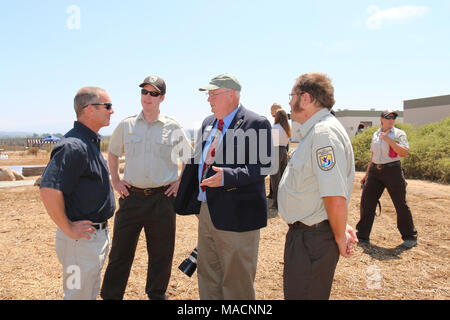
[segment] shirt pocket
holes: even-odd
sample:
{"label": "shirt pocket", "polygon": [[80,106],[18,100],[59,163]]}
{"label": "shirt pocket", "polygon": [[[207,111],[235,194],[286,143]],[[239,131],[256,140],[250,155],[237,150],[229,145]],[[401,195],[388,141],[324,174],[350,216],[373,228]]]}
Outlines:
{"label": "shirt pocket", "polygon": [[162,159],[168,163],[173,162],[171,158],[172,148],[172,144],[170,138],[170,132],[165,130],[163,130],[161,136],[161,137],[156,140],[156,151],[159,152],[161,159]]}
{"label": "shirt pocket", "polygon": [[126,135],[124,139],[124,151],[126,156],[135,156],[139,154],[139,150],[141,150],[142,140],[140,137],[133,135]]}

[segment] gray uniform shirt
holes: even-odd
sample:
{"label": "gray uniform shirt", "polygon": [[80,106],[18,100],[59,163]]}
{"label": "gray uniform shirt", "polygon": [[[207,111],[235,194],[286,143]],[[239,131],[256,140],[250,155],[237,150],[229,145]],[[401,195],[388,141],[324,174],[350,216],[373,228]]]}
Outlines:
{"label": "gray uniform shirt", "polygon": [[[401,158],[398,154],[394,157],[389,156],[389,144],[380,137],[381,132],[381,128],[373,134],[371,145],[371,149],[370,149],[373,153],[372,162],[376,164],[384,164],[400,160]],[[406,134],[403,130],[393,127],[386,133],[389,137],[405,148],[409,149],[409,145]]]}
{"label": "gray uniform shirt", "polygon": [[307,225],[312,225],[328,219],[322,197],[331,196],[341,196],[346,198],[348,204],[351,196],[355,171],[352,145],[346,131],[338,120],[326,109],[321,109],[296,130],[299,137],[299,145],[290,160],[280,181],[278,195],[278,201],[279,213],[283,220],[290,224],[299,221]]}
{"label": "gray uniform shirt", "polygon": [[163,186],[178,179],[178,160],[182,149],[186,150],[190,148],[188,140],[184,131],[180,125],[176,121],[169,117],[160,114],[158,118],[151,124],[147,123],[142,112],[138,115],[132,116],[122,120],[114,131],[110,142],[109,151],[113,154],[119,157],[125,153],[125,159],[124,180],[135,187],[142,188],[151,188]]}

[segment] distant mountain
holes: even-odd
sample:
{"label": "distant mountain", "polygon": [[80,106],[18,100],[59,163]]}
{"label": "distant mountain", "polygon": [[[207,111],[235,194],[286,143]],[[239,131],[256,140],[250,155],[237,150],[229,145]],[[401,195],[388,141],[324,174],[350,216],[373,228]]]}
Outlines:
{"label": "distant mountain", "polygon": [[0,131],[0,137],[33,137],[33,134],[35,133],[27,132],[12,132]]}

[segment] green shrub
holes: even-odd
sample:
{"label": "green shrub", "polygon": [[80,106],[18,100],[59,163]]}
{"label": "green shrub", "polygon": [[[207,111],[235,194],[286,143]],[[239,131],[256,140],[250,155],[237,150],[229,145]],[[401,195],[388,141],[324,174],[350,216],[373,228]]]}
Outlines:
{"label": "green shrub", "polygon": [[[405,131],[407,135],[409,144],[409,152],[407,156],[401,160],[407,178],[414,178],[423,179],[445,183],[450,183],[450,116],[442,121],[425,125],[415,129],[410,125],[397,123],[396,127]],[[356,170],[365,171],[369,162],[371,154],[370,149],[370,145],[373,133],[380,128],[377,126],[365,130],[360,134],[352,138],[352,144],[354,149]]]}

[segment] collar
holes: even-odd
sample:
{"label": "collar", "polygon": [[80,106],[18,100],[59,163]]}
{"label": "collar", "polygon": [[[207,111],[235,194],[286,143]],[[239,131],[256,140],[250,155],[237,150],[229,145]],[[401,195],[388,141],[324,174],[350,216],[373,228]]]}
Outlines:
{"label": "collar", "polygon": [[[240,109],[240,105],[238,105],[232,112],[223,118],[224,123],[223,130],[224,131],[229,127],[239,109]],[[215,129],[216,127],[217,129],[217,125],[218,121],[216,121]]]}
{"label": "collar", "polygon": [[[395,126],[393,127],[386,132],[387,133],[392,133],[390,132],[395,133]],[[382,129],[381,126],[378,130],[378,134],[382,132]]]}
{"label": "collar", "polygon": [[100,135],[96,133],[82,123],[78,121],[75,121],[74,124],[74,128],[87,138],[90,139],[92,139],[96,141],[100,141]]}
{"label": "collar", "polygon": [[330,115],[330,111],[328,109],[324,108],[318,111],[303,124],[300,125],[298,130],[297,130],[300,135],[301,138],[304,138],[314,126],[316,124],[320,121],[326,116]]}
{"label": "collar", "polygon": [[[162,113],[159,113],[157,118],[155,119],[153,123],[157,121],[162,122],[160,123],[165,124],[167,121],[166,117],[162,115],[160,114]],[[141,111],[138,115],[136,119],[138,120],[142,120],[146,122],[145,117],[144,119],[143,111]]]}

